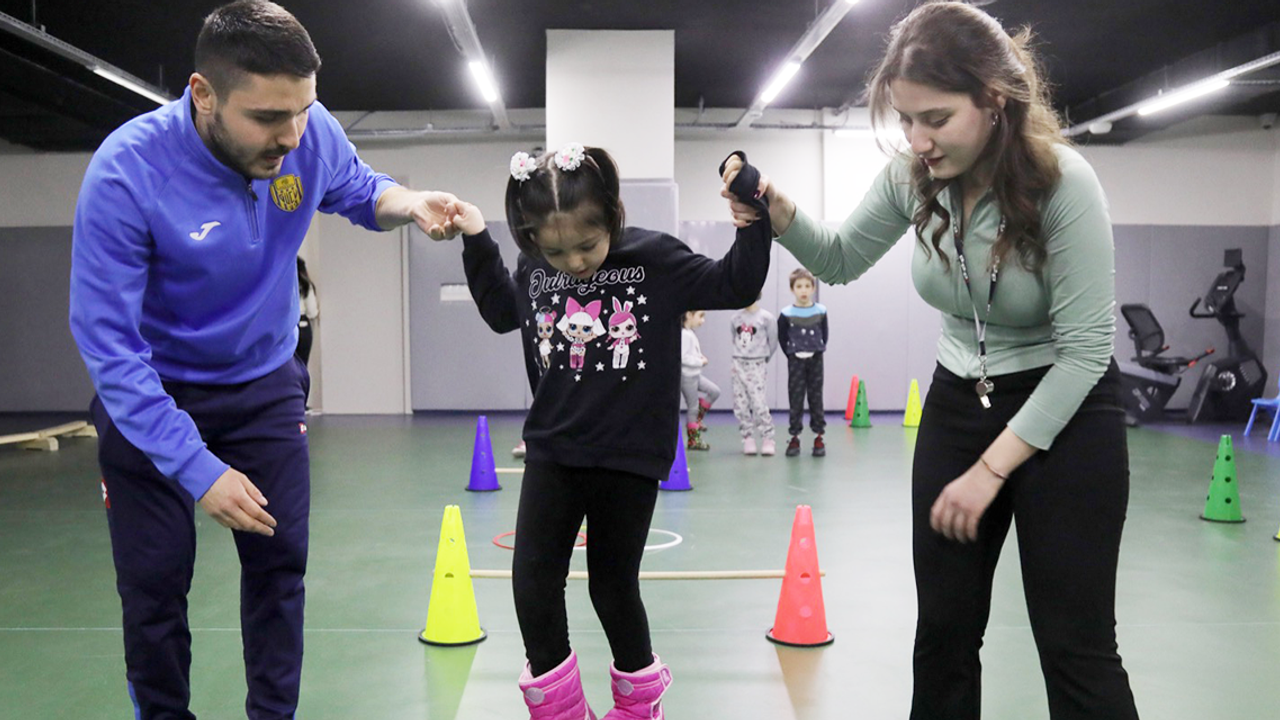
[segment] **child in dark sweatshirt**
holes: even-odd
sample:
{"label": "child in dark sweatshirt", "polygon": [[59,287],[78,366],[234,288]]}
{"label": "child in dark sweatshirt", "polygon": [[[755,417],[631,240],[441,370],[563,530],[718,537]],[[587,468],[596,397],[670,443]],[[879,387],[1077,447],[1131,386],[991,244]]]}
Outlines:
{"label": "child in dark sweatshirt", "polygon": [[[539,375],[524,430],[527,454],[516,525],[513,583],[516,610],[528,660],[519,683],[533,720],[588,716],[575,654],[571,648],[565,608],[565,582],[578,531],[585,515],[592,530],[587,553],[590,595],[615,657],[610,667],[616,707],[608,718],[661,718],[660,700],[671,680],[670,671],[652,651],[647,618],[640,595],[638,572],[661,479],[667,478],[676,453],[681,369],[681,319],[686,310],[742,307],[758,296],[768,271],[772,241],[768,219],[739,228],[734,245],[720,261],[700,255],[665,233],[625,226],[616,164],[605,150],[573,145],[535,159],[521,152],[512,159],[506,197],[507,221],[521,254],[514,275],[507,270],[477,208],[460,201],[454,222],[465,233],[463,259],[470,290],[485,321],[497,332],[521,331],[528,370]],[[752,196],[760,176],[752,169],[735,186],[741,194]],[[547,347],[538,333],[553,316],[555,333]],[[753,202],[767,215],[763,200]]]}
{"label": "child in dark sweatshirt", "polygon": [[823,399],[823,357],[828,339],[828,323],[826,307],[815,301],[816,281],[811,272],[801,266],[790,274],[790,287],[796,302],[781,311],[778,320],[778,335],[779,343],[788,360],[789,432],[791,437],[785,452],[786,456],[793,457],[800,453],[799,436],[803,429],[804,401],[808,397],[811,428],[816,435],[812,450],[814,456],[824,456],[826,452],[823,437],[825,426]]}

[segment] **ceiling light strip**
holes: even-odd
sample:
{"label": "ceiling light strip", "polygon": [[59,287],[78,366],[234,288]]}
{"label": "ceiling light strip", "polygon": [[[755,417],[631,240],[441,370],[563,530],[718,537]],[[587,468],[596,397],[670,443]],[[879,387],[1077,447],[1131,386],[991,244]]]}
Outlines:
{"label": "ceiling light strip", "polygon": [[91,69],[95,74],[131,91],[155,102],[160,105],[165,105],[173,99],[165,95],[150,89],[139,81],[106,66],[98,66]]}
{"label": "ceiling light strip", "polygon": [[0,11],[0,30],[6,31],[42,48],[81,65],[98,75],[129,89],[160,104],[165,104],[174,99],[162,88],[142,80],[88,53],[18,19]]}
{"label": "ceiling light strip", "polygon": [[481,92],[482,96],[487,103],[494,103],[500,98],[493,78],[486,64],[481,61],[469,61],[469,67],[475,81]]}
{"label": "ceiling light strip", "polygon": [[784,64],[782,68],[776,73],[774,77],[760,96],[760,102],[766,104],[771,103],[796,73],[800,70],[801,63],[796,61],[791,61]]}
{"label": "ceiling light strip", "polygon": [[[1276,52],[1218,73],[1203,80],[1185,85],[1177,89],[1152,98],[1148,98],[1095,118],[1071,126],[1063,130],[1063,136],[1072,137],[1089,132],[1090,125],[1102,127],[1109,123],[1139,114],[1154,112],[1177,103],[1161,106],[1175,95],[1193,90],[1203,90],[1208,87],[1208,92],[1225,87],[1222,83],[1243,75],[1280,64],[1280,52]],[[1189,100],[1196,95],[1184,97],[1179,101]]]}
{"label": "ceiling light strip", "polygon": [[1229,80],[1221,79],[1215,79],[1194,84],[1173,92],[1164,93],[1144,103],[1137,111],[1139,115],[1146,116],[1190,101],[1226,88],[1231,84]]}
{"label": "ceiling light strip", "polygon": [[785,56],[785,60],[764,91],[743,114],[734,127],[741,129],[748,127],[763,114],[764,108],[773,101],[784,86],[796,73],[804,62],[852,8],[857,0],[835,0],[822,15],[815,20]]}
{"label": "ceiling light strip", "polygon": [[493,115],[495,124],[499,130],[509,130],[512,124],[509,118],[506,107],[499,92],[490,67],[465,2],[457,1],[440,3],[450,33],[455,40],[468,63],[471,72],[483,97],[488,104]]}

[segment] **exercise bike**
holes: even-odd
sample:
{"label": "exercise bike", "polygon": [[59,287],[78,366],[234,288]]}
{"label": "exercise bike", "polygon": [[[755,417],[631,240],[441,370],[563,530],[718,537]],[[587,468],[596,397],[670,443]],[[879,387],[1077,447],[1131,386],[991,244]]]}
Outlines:
{"label": "exercise bike", "polygon": [[[1241,249],[1231,249],[1224,252],[1224,264],[1227,268],[1216,277],[1207,293],[1193,303],[1189,311],[1191,317],[1201,319],[1216,319],[1225,329],[1229,344],[1228,355],[1206,365],[1190,401],[1187,418],[1189,423],[1221,421],[1247,421],[1252,409],[1252,400],[1262,396],[1268,375],[1257,355],[1240,333],[1239,322],[1245,315],[1236,309],[1234,295],[1246,276]],[[1203,312],[1196,312],[1202,306]]]}
{"label": "exercise bike", "polygon": [[1159,419],[1163,416],[1166,405],[1181,384],[1181,375],[1205,357],[1216,352],[1212,347],[1194,358],[1162,355],[1170,347],[1164,344],[1164,330],[1147,304],[1123,304],[1120,311],[1130,327],[1128,335],[1134,342],[1135,354],[1128,363],[1120,363],[1122,398],[1128,424],[1132,426]]}

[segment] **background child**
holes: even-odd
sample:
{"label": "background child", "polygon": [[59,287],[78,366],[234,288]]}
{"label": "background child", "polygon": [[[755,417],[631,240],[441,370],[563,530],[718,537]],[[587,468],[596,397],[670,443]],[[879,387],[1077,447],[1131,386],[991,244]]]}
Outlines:
{"label": "background child", "polygon": [[308,364],[314,338],[314,326],[319,317],[318,299],[315,283],[310,277],[304,260],[300,256],[296,260],[299,295],[300,316],[298,326],[298,335],[299,339],[295,353],[304,365]]}
{"label": "background child", "polygon": [[795,302],[781,311],[778,320],[778,339],[788,363],[789,431],[791,437],[785,452],[788,457],[799,455],[800,449],[799,436],[803,429],[803,413],[806,393],[809,401],[810,427],[816,435],[812,451],[814,456],[825,456],[824,436],[825,422],[823,399],[823,384],[824,374],[823,357],[828,339],[828,324],[826,307],[814,301],[816,282],[811,272],[801,266],[791,273],[789,281]]}
{"label": "background child", "polygon": [[[485,321],[497,332],[522,331],[526,367],[540,374],[524,429],[527,452],[516,526],[513,579],[515,605],[528,661],[519,683],[532,719],[581,720],[589,715],[575,655],[570,646],[565,604],[565,585],[574,543],[585,515],[592,530],[587,551],[590,595],[614,655],[610,670],[615,704],[606,720],[636,720],[662,717],[660,700],[671,680],[670,671],[652,651],[646,613],[640,595],[638,573],[660,482],[667,477],[675,456],[670,430],[678,425],[682,313],[691,308],[733,308],[758,296],[768,270],[772,242],[767,219],[738,230],[735,243],[721,261],[696,254],[679,240],[663,233],[624,226],[617,167],[605,150],[574,145],[535,159],[522,152],[513,157],[506,196],[506,217],[521,253],[514,275],[508,272],[477,208],[461,202],[454,207],[453,223],[465,233],[463,258],[470,290]],[[535,315],[540,307],[550,307],[559,317],[548,363],[542,360]],[[752,168],[735,188],[750,196],[760,177]]]}
{"label": "background child", "polygon": [[757,453],[755,434],[759,433],[761,439],[759,450],[762,455],[771,456],[776,452],[775,431],[765,394],[768,361],[777,348],[777,341],[774,315],[759,306],[758,300],[733,315],[730,323],[733,340],[733,363],[731,375],[734,400],[734,413],[739,422],[744,454],[753,455]]}
{"label": "background child", "polygon": [[720,395],[720,388],[702,375],[702,368],[709,362],[702,353],[695,330],[705,323],[705,311],[687,311],[683,317],[682,346],[682,366],[681,389],[686,405],[687,450],[709,450],[710,448],[703,435],[706,429],[702,421],[710,407]]}

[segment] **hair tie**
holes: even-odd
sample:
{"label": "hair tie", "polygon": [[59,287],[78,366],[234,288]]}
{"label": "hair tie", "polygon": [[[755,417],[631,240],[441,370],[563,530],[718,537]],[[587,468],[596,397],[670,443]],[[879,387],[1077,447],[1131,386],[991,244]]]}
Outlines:
{"label": "hair tie", "polygon": [[538,166],[537,161],[525,152],[521,151],[514,154],[511,159],[510,164],[510,172],[512,177],[519,182],[522,183],[527,180],[537,170]]}
{"label": "hair tie", "polygon": [[568,172],[576,170],[582,163],[586,156],[584,146],[578,143],[571,143],[554,154],[554,163],[560,170]]}

